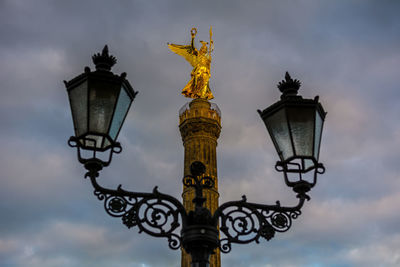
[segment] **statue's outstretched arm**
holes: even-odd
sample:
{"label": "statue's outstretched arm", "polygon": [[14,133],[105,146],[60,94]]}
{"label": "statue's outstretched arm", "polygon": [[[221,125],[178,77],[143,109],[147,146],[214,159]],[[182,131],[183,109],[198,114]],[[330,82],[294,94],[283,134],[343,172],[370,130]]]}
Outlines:
{"label": "statue's outstretched arm", "polygon": [[197,49],[195,48],[194,41],[195,37],[197,33],[197,29],[196,28],[192,28],[191,31],[191,46],[195,55],[197,55]]}

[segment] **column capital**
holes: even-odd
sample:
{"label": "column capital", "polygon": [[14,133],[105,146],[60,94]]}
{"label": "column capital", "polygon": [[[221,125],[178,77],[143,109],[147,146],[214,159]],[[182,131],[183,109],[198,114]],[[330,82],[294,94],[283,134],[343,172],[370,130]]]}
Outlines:
{"label": "column capital", "polygon": [[221,130],[221,118],[219,109],[216,104],[212,104],[208,101],[203,99],[196,99],[186,104],[181,108],[179,116],[179,126],[183,142],[195,136],[198,137],[202,136],[211,138],[216,141],[219,137]]}

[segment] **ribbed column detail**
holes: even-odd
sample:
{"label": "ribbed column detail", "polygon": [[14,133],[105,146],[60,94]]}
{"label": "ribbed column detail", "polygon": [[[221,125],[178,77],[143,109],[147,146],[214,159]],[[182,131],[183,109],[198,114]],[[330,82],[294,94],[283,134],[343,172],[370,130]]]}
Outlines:
{"label": "ribbed column detail", "polygon": [[[221,128],[221,118],[219,110],[215,104],[211,105],[207,100],[199,99],[195,99],[181,109],[179,116],[179,128],[181,133],[184,149],[184,175],[190,175],[190,164],[195,161],[201,161],[206,167],[206,175],[214,178],[215,184],[214,188],[208,189],[203,191],[203,195],[206,199],[205,206],[213,213],[218,207],[218,200],[219,196],[218,189],[217,164],[216,154],[217,140],[220,134]],[[182,196],[184,205],[187,211],[194,210],[194,205],[192,202],[194,195],[194,188],[186,188],[184,185]],[[215,254],[211,255],[210,260],[210,267],[221,267],[220,252],[218,249]],[[191,258],[182,248],[182,254],[181,267],[190,267]]]}

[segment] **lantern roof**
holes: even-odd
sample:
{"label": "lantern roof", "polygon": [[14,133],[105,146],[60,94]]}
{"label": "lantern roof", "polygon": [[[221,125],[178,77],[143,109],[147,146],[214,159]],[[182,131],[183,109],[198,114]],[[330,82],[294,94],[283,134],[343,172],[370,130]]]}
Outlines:
{"label": "lantern roof", "polygon": [[103,49],[101,54],[99,53],[93,55],[92,58],[94,65],[95,63],[96,69],[97,70],[101,70],[110,71],[113,65],[115,65],[117,61],[115,57],[109,54],[107,45],[105,45]]}
{"label": "lantern roof", "polygon": [[262,111],[261,110],[257,110],[259,114],[263,117],[271,114],[277,111],[283,107],[281,106],[312,106],[317,105],[317,108],[323,120],[327,113],[319,102],[319,96],[315,96],[314,99],[304,99],[301,95],[297,95],[299,89],[301,85],[300,81],[296,79],[292,79],[289,73],[287,71],[285,75],[285,80],[283,80],[277,84],[278,89],[282,92],[281,99],[275,103],[268,107]]}
{"label": "lantern roof", "polygon": [[119,75],[115,74],[111,71],[111,67],[116,64],[117,60],[113,55],[109,55],[108,48],[106,44],[101,53],[97,53],[92,56],[92,60],[95,65],[96,69],[95,71],[91,71],[91,70],[87,65],[84,69],[84,73],[81,74],[74,78],[69,81],[63,81],[68,91],[84,82],[89,79],[95,79],[101,81],[105,81],[119,83],[123,84],[127,89],[128,94],[133,98],[135,97],[138,92],[134,90],[130,83],[126,78],[127,75],[125,71]]}
{"label": "lantern roof", "polygon": [[292,79],[289,73],[287,71],[285,74],[285,79],[278,83],[277,87],[282,93],[281,99],[282,98],[284,98],[288,96],[293,96],[297,95],[297,93],[301,85],[301,83],[300,81],[296,79]]}

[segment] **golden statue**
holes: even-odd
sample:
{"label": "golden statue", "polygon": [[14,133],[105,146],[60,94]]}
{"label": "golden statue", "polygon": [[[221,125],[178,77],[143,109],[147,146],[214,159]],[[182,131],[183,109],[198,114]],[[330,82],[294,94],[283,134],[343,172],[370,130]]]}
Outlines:
{"label": "golden statue", "polygon": [[187,45],[167,44],[170,50],[179,55],[183,57],[193,66],[193,70],[191,72],[191,79],[183,89],[182,94],[187,97],[194,98],[200,98],[208,100],[214,98],[209,86],[210,73],[211,57],[211,53],[214,49],[214,44],[212,38],[212,27],[210,27],[210,42],[200,41],[202,45],[199,51],[194,45],[194,39],[197,33],[197,29],[192,27],[191,32],[191,45]]}

